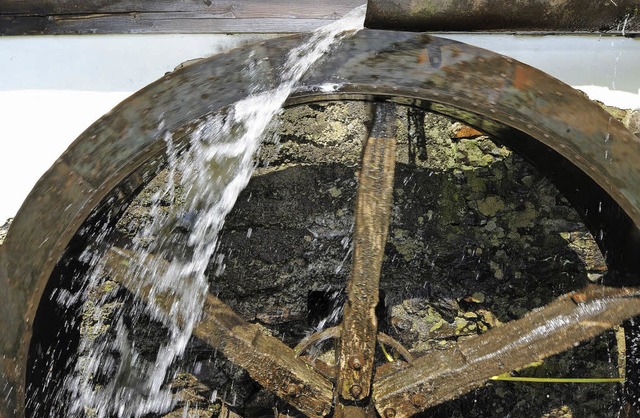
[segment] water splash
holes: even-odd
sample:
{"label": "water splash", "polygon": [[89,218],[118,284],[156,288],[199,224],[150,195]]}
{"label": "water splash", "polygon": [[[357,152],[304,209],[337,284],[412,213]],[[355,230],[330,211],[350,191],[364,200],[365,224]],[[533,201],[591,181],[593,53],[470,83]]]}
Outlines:
{"label": "water splash", "polygon": [[[227,113],[209,117],[190,135],[190,147],[179,156],[170,134],[164,134],[169,168],[167,185],[152,196],[151,221],[135,238],[131,247],[137,256],[130,264],[128,275],[139,278],[150,272],[154,280],[151,293],[144,303],[134,308],[133,315],[148,315],[165,324],[169,340],[159,348],[153,360],[143,358],[132,339],[122,317],[115,319],[116,336],[110,340],[98,343],[85,335],[80,345],[83,352],[74,372],[66,378],[65,387],[71,398],[69,412],[97,417],[118,416],[142,416],[149,413],[167,411],[176,404],[166,382],[171,379],[171,366],[183,353],[199,318],[209,285],[205,273],[217,247],[218,237],[226,215],[232,210],[240,193],[247,186],[255,167],[255,156],[273,119],[304,74],[341,39],[362,28],[366,5],[355,9],[340,20],[319,29],[305,43],[290,51],[280,77],[280,84],[275,90],[265,91],[261,87],[256,63],[250,59],[245,70],[257,82],[248,88],[252,95],[231,107]],[[103,283],[105,272],[99,252],[90,247],[82,257],[93,267],[88,287],[76,295],[68,295],[64,303],[76,302],[80,298],[86,300],[93,289]],[[187,192],[186,202],[178,213],[163,213],[162,202],[174,200],[178,186]],[[172,293],[172,305],[169,312],[156,305],[154,295],[164,292]],[[179,227],[188,232],[182,244],[178,247],[171,231]],[[109,374],[108,382],[97,385],[94,377],[100,374]],[[158,262],[150,261],[147,256],[152,253]],[[97,310],[93,315],[100,317],[101,313]]]}
{"label": "water splash", "polygon": [[628,13],[625,17],[622,27],[622,35],[623,37],[626,36],[626,29],[630,15]]}

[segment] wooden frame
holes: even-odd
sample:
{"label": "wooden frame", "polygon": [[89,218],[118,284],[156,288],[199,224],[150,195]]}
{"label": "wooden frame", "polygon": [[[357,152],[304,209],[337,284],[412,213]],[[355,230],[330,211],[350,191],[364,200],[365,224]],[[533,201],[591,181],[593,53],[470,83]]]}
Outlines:
{"label": "wooden frame", "polygon": [[329,0],[322,2],[311,0],[122,0],[115,1],[100,0],[0,0],[0,35],[49,35],[72,34],[191,33],[280,33],[307,32],[341,17],[354,8],[365,3],[365,0]]}

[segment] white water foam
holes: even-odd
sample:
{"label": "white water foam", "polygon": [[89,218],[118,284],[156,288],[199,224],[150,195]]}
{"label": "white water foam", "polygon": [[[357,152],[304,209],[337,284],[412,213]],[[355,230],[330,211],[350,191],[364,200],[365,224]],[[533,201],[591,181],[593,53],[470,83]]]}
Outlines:
{"label": "white water foam", "polygon": [[[75,372],[66,378],[65,389],[71,396],[71,413],[83,413],[96,417],[129,417],[170,410],[176,402],[165,382],[170,379],[170,367],[183,353],[200,316],[209,285],[205,272],[217,247],[218,237],[226,216],[234,206],[239,194],[247,186],[255,167],[255,155],[272,120],[303,75],[337,42],[363,27],[366,5],[355,9],[343,18],[316,31],[307,42],[291,51],[281,74],[281,84],[274,90],[262,91],[258,80],[250,89],[252,96],[235,104],[227,114],[209,117],[190,135],[190,148],[179,157],[169,134],[165,135],[169,167],[167,186],[153,196],[152,220],[133,241],[136,260],[132,260],[129,274],[138,278],[150,272],[154,280],[151,295],[137,309],[163,322],[168,329],[169,339],[159,350],[154,361],[144,360],[129,336],[129,330],[122,319],[117,319],[115,339],[99,344],[84,336],[80,348],[86,351],[77,363]],[[172,199],[178,186],[187,191],[190,199],[181,213],[164,215],[160,208],[162,201]],[[181,249],[176,250],[175,242],[164,233],[182,222],[188,223],[189,236]],[[84,259],[95,266],[89,282],[94,286],[100,285],[104,273],[99,255],[87,249]],[[171,308],[168,313],[155,304],[153,295],[168,291],[173,295]],[[108,382],[96,386],[93,376],[106,372],[111,376]],[[249,76],[259,76],[249,61],[245,70]],[[72,298],[88,298],[92,285]],[[148,253],[154,253],[160,262],[149,262]],[[172,260],[166,269],[162,266],[167,260]],[[159,132],[164,127],[159,121]]]}

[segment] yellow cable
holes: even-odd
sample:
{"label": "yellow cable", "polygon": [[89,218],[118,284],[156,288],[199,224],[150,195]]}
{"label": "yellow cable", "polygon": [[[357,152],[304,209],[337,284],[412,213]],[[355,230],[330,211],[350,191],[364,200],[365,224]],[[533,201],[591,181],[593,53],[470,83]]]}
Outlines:
{"label": "yellow cable", "polygon": [[395,360],[392,355],[388,353],[384,344],[380,342],[381,343],[379,343],[383,353],[388,362],[394,362]]}
{"label": "yellow cable", "polygon": [[623,383],[625,378],[556,378],[547,378],[525,377],[520,377],[500,375],[498,376],[494,376],[489,379],[493,380],[506,381],[522,382],[545,383]]}

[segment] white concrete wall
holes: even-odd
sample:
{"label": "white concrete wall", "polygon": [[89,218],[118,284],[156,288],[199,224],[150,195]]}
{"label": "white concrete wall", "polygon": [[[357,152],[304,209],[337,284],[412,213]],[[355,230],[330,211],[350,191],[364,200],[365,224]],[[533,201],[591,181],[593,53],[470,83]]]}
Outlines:
{"label": "white concrete wall", "polygon": [[125,35],[102,36],[81,36],[0,37],[0,225],[9,217],[14,216],[36,181],[77,136],[93,122],[125,98],[187,60],[208,56],[265,37],[254,35]]}
{"label": "white concrete wall", "polygon": [[[83,130],[123,99],[186,60],[207,56],[259,38],[247,35],[130,35],[92,36],[27,37],[0,37],[0,224],[8,217],[14,216],[22,202],[39,177]],[[597,86],[587,88],[595,97],[621,107],[640,107],[640,40],[605,37],[519,37],[503,35],[457,35],[451,37],[508,55],[542,69],[574,86]]]}

